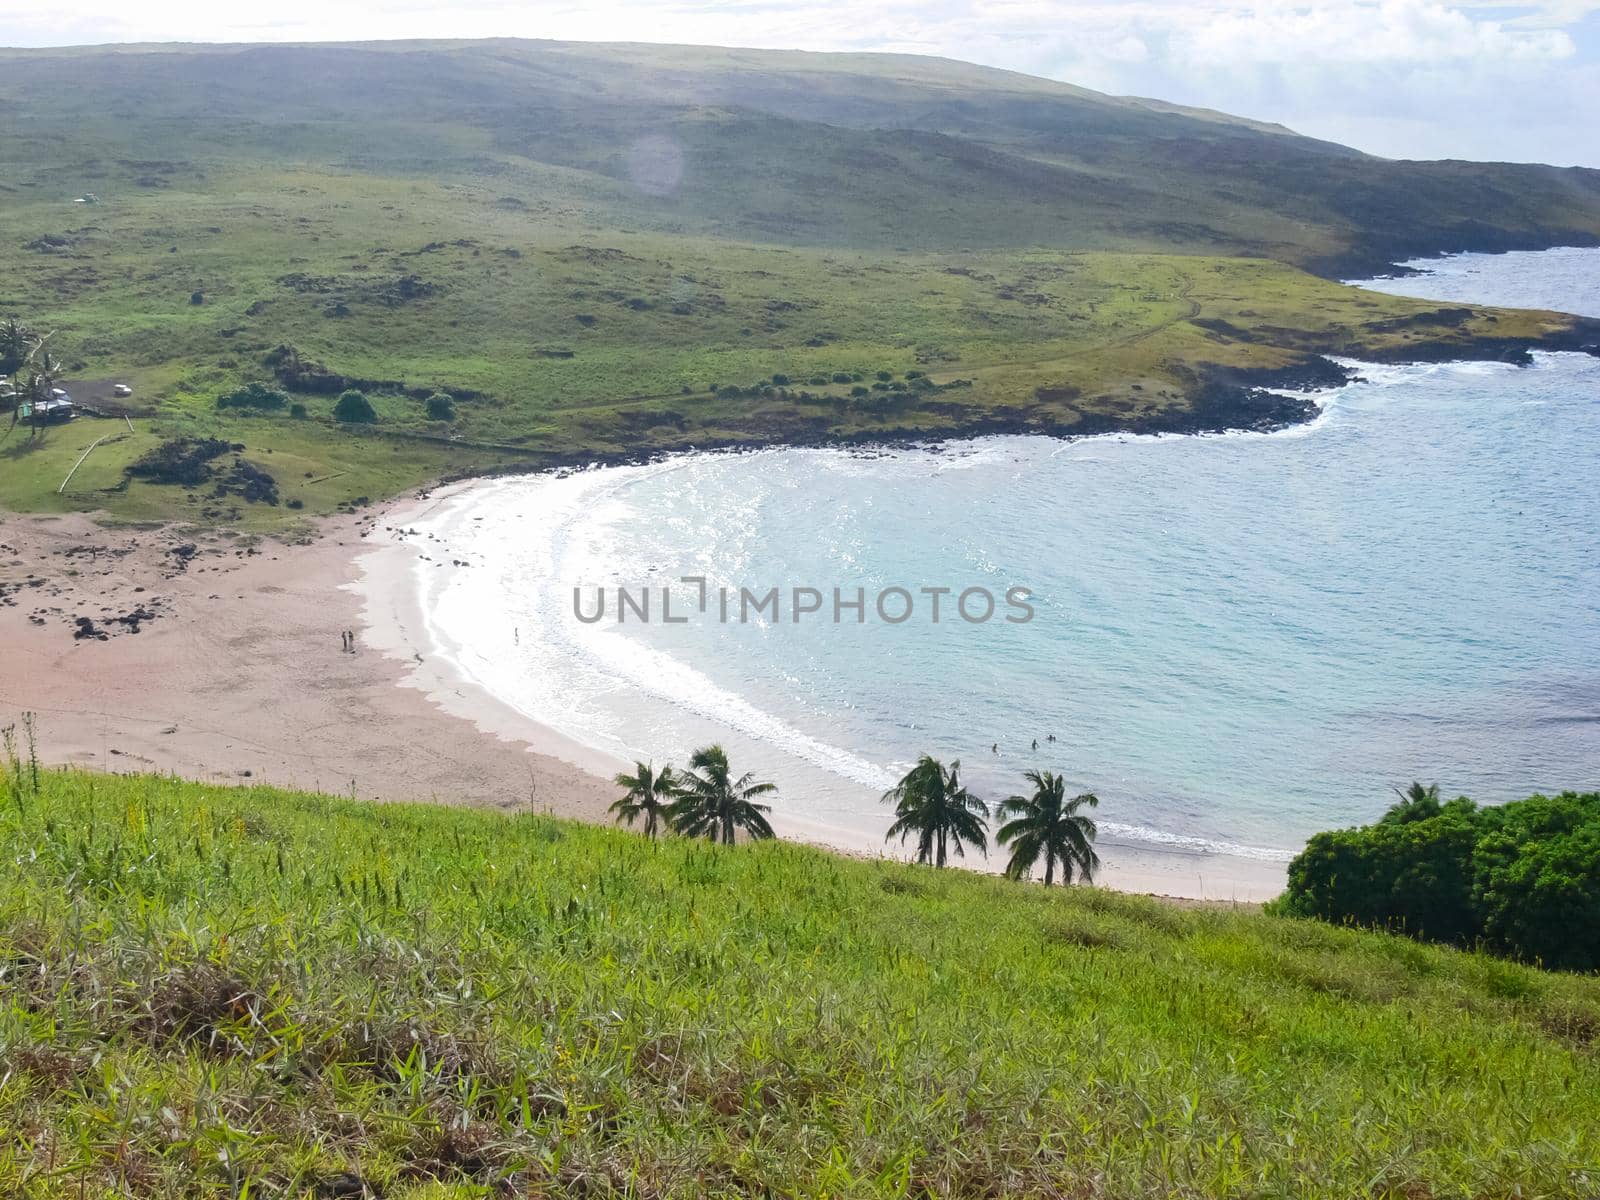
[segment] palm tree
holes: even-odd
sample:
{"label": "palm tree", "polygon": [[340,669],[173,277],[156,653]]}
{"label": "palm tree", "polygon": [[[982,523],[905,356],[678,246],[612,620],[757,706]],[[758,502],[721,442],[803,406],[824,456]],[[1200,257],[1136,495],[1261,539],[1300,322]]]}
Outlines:
{"label": "palm tree", "polygon": [[898,835],[902,844],[915,833],[918,843],[917,862],[945,867],[949,849],[964,858],[964,843],[971,843],[987,856],[988,809],[984,802],[966,789],[959,780],[960,762],[955,760],[948,769],[932,756],[924,755],[893,789],[885,793],[882,801],[895,804],[896,819],[887,832],[886,841]]}
{"label": "palm tree", "polygon": [[13,370],[25,362],[30,351],[33,335],[13,317],[0,324],[0,363],[5,371]]}
{"label": "palm tree", "polygon": [[1097,831],[1093,819],[1079,813],[1081,807],[1097,808],[1098,798],[1090,792],[1065,800],[1065,780],[1051,772],[1027,771],[1024,777],[1034,786],[1031,796],[1011,796],[997,807],[997,818],[1013,817],[996,834],[998,843],[1010,844],[1012,853],[1005,873],[1015,880],[1028,877],[1042,854],[1045,859],[1045,886],[1053,884],[1056,864],[1060,862],[1063,884],[1071,884],[1075,866],[1084,881],[1090,883],[1100,862],[1092,846]]}
{"label": "palm tree", "polygon": [[770,806],[756,803],[754,798],[775,792],[777,786],[769,782],[756,782],[750,772],[732,780],[727,757],[720,744],[698,749],[690,759],[690,770],[676,777],[675,791],[677,798],[668,811],[669,822],[676,831],[686,836],[707,838],[711,841],[733,845],[737,832],[742,830],[753,840],[772,839],[775,834],[765,815],[771,811]]}
{"label": "palm tree", "polygon": [[53,398],[55,385],[61,369],[61,363],[46,349],[42,355],[38,365],[34,368],[26,388],[26,392],[30,406],[30,436],[37,435],[41,419],[41,406]]}
{"label": "palm tree", "polygon": [[1393,788],[1400,800],[1386,811],[1380,823],[1388,824],[1404,824],[1437,816],[1441,810],[1437,783],[1426,787],[1417,780],[1407,789]]}
{"label": "palm tree", "polygon": [[647,837],[655,838],[660,824],[664,824],[667,812],[676,794],[678,779],[670,765],[664,766],[658,773],[651,764],[636,762],[635,772],[631,775],[624,772],[615,777],[616,784],[626,790],[626,794],[608,809],[619,821],[631,826],[642,817],[644,822],[644,831]]}

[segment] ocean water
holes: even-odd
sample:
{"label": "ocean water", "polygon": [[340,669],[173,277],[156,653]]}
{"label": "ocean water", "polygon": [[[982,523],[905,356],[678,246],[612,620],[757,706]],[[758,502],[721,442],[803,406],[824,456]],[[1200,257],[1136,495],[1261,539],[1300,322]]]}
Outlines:
{"label": "ocean water", "polygon": [[[1361,381],[1322,396],[1317,421],[1279,434],[1206,437],[989,438],[933,450],[860,453],[806,449],[683,457],[663,464],[484,482],[456,494],[413,523],[428,639],[464,676],[537,720],[614,757],[682,761],[693,746],[720,739],[736,763],[777,780],[779,828],[870,846],[889,822],[877,798],[920,752],[961,759],[968,782],[995,799],[1022,788],[1021,771],[1047,767],[1099,795],[1104,858],[1120,845],[1283,862],[1316,830],[1372,819],[1414,778],[1488,802],[1600,780],[1600,358],[1542,353],[1529,369],[1497,364],[1360,367]],[[1443,299],[1532,305],[1600,315],[1600,250],[1564,250],[1431,261],[1426,275],[1371,286]],[[1000,601],[993,620],[974,624],[952,612],[957,592],[985,588]],[[780,614],[739,621],[738,588],[782,589]],[[651,621],[617,621],[616,588],[651,589]],[[895,625],[878,618],[872,598],[893,587],[911,593],[913,617]],[[866,621],[832,620],[831,589],[867,596]],[[791,618],[792,587],[822,592],[822,612]],[[1004,593],[1026,587],[1034,619],[1010,623]],[[606,618],[587,624],[574,614],[574,588],[587,615],[605,587]],[[950,588],[937,624],[922,588]],[[729,621],[718,620],[717,588],[734,589]],[[661,621],[663,586],[684,624]],[[707,612],[698,611],[699,587],[682,576],[707,579]]]}

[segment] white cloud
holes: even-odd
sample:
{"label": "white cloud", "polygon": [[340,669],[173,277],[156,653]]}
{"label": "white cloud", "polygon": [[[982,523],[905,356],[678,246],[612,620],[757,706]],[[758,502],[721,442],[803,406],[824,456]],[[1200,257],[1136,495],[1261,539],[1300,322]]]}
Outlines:
{"label": "white cloud", "polygon": [[1175,42],[1176,56],[1198,62],[1220,65],[1296,62],[1341,63],[1447,63],[1539,61],[1569,58],[1576,52],[1572,40],[1563,30],[1511,30],[1497,20],[1475,20],[1463,11],[1417,0],[1389,0],[1381,4],[1343,3],[1281,9],[1249,8],[1220,12],[1187,31]]}

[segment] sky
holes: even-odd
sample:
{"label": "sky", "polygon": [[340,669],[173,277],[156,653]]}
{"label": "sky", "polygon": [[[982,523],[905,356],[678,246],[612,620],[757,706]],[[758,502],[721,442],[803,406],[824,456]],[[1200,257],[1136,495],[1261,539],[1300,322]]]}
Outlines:
{"label": "sky", "polygon": [[829,0],[807,5],[761,0],[601,0],[534,4],[500,0],[238,0],[224,5],[211,0],[0,0],[0,40],[11,46],[41,46],[140,41],[286,41],[505,36],[585,40],[623,40],[822,50],[873,50],[946,56],[1053,78],[1116,94],[1143,95],[1255,117],[1390,157],[1498,159],[1600,167],[1600,0],[1547,0],[1515,6],[1418,0],[1329,0],[1313,3],[1225,0],[921,0]]}

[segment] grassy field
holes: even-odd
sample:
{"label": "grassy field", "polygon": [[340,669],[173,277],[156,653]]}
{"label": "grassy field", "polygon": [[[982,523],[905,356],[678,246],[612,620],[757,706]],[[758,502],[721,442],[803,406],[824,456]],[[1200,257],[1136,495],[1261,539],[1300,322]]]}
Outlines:
{"label": "grassy field", "polygon": [[[288,531],[307,516],[453,474],[714,445],[1136,424],[1183,412],[1216,368],[1285,365],[1318,350],[1394,355],[1421,343],[1495,355],[1484,339],[1557,337],[1571,323],[1555,314],[1468,312],[1341,287],[1304,270],[1328,260],[1474,245],[1545,244],[1600,235],[1600,173],[1466,164],[1391,164],[1265,126],[937,60],[511,43],[1,52],[0,309],[47,333],[69,383],[131,383],[136,434],[99,445],[65,491],[66,472],[107,425],[0,435],[0,505],[30,511],[102,509],[118,520],[180,519]],[[162,439],[222,436],[278,480],[282,506],[250,505],[124,478],[124,467]],[[304,417],[218,414],[217,395],[273,373],[267,356],[283,345],[372,392],[380,423],[356,432],[332,422],[333,394],[299,389]],[[440,386],[458,394],[454,422],[429,421],[421,393]]]}
{"label": "grassy field", "polygon": [[[1188,405],[1195,368],[1286,365],[1311,345],[1387,350],[1420,338],[1537,335],[1562,323],[1552,315],[1479,311],[1457,326],[1372,327],[1439,310],[1439,305],[1363,293],[1263,259],[1050,251],[903,256],[724,243],[688,237],[534,229],[522,214],[440,184],[393,184],[409,201],[393,205],[381,190],[323,173],[217,185],[253,199],[241,211],[200,192],[101,201],[68,250],[46,254],[0,244],[0,276],[13,281],[4,306],[48,331],[72,378],[117,379],[133,385],[136,435],[97,448],[64,494],[57,490],[86,444],[118,429],[93,420],[39,434],[17,428],[0,442],[0,504],[23,510],[106,508],[123,519],[181,518],[281,529],[302,515],[285,508],[210,504],[190,491],[125,480],[122,468],[162,439],[187,435],[235,440],[312,514],[361,497],[380,498],[444,475],[555,460],[741,442],[817,441],[956,432],[989,423],[1067,430],[1087,417],[1127,422]],[[265,358],[282,344],[346,377],[462,392],[454,423],[430,421],[419,396],[370,386],[380,423],[355,431],[332,421],[333,394],[296,394],[307,415],[218,413],[215,398],[244,381],[273,378]],[[917,371],[946,389],[852,396],[887,371],[901,387]],[[24,229],[51,229],[59,204],[23,208]],[[751,392],[779,374],[793,381],[785,391]],[[398,298],[407,278],[416,298]]]}
{"label": "grassy field", "polygon": [[0,1194],[32,1197],[381,1195],[411,1200],[506,1195],[1580,1197],[1600,1187],[1600,983],[1389,937],[1235,911],[1191,910],[1095,890],[1052,890],[964,873],[855,861],[780,842],[725,849],[551,820],[435,806],[382,806],[260,788],[233,790],[158,778],[43,771],[35,783],[25,765],[0,784],[0,1085]]}

